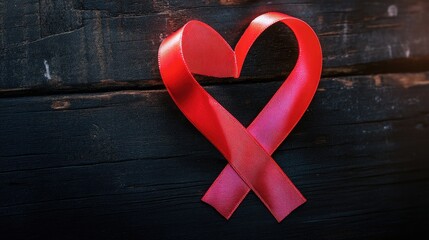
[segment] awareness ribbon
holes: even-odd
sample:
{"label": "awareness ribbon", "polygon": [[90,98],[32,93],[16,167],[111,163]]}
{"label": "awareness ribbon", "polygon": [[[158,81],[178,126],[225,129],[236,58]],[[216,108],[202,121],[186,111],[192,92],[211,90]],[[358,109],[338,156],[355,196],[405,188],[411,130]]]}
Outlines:
{"label": "awareness ribbon", "polygon": [[[320,79],[322,67],[322,53],[320,43],[312,28],[303,21],[285,14],[276,12],[269,12],[259,16],[252,21],[238,42],[234,51],[217,32],[205,23],[193,20],[169,36],[161,43],[158,55],[160,74],[171,97],[185,116],[221,153],[229,163],[221,173],[203,197],[203,201],[211,205],[228,220],[251,189],[279,222],[306,200],[274,160],[271,155],[287,136],[298,122],[308,107],[316,91]],[[239,77],[246,56],[251,46],[264,30],[278,22],[286,24],[295,34],[299,48],[299,54],[295,67],[285,81],[247,129],[195,81],[193,74],[197,74],[215,77]]]}

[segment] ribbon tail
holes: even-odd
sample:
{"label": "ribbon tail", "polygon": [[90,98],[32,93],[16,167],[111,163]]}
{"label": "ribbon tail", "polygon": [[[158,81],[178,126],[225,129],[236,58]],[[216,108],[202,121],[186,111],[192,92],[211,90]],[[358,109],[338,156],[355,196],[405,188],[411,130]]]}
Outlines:
{"label": "ribbon tail", "polygon": [[229,164],[228,164],[221,173],[216,179],[209,189],[202,198],[202,201],[210,205],[218,211],[221,215],[227,219],[229,219],[247,195],[250,191],[250,189],[247,185],[239,176]]}

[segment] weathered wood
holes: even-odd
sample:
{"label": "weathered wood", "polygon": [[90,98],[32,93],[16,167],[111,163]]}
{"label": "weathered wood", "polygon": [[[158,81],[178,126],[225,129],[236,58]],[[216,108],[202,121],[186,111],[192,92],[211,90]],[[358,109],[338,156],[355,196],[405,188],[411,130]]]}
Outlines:
{"label": "weathered wood", "polygon": [[[66,90],[72,88],[113,89],[144,87],[160,84],[157,62],[157,49],[162,40],[189,20],[194,19],[201,20],[211,25],[222,34],[231,45],[235,44],[245,28],[254,17],[268,11],[280,11],[303,19],[313,27],[320,37],[324,53],[324,76],[343,74],[368,73],[367,68],[380,72],[392,71],[390,60],[404,59],[398,65],[396,61],[394,71],[427,70],[429,65],[429,38],[426,31],[429,20],[429,2],[424,0],[364,1],[292,1],[286,0],[268,1],[202,1],[198,0],[186,1],[140,1],[134,0],[110,1],[50,0],[1,0],[0,5],[0,92],[7,92],[34,89],[57,89]],[[297,50],[295,40],[286,27],[278,25],[265,34],[253,49],[243,73],[243,78],[263,79],[286,74],[293,67]]]}
{"label": "weathered wood", "polygon": [[[257,239],[407,239],[428,237],[429,211],[429,165],[427,143],[429,135],[429,73],[393,74],[322,79],[319,89],[308,111],[293,132],[274,154],[274,158],[309,200],[279,225],[253,193],[241,205],[230,221],[226,221],[210,207],[200,201],[202,195],[227,162],[187,121],[172,102],[165,90],[112,92],[95,94],[80,94],[0,99],[0,232],[3,239]],[[279,86],[279,82],[208,86],[208,90],[242,122],[247,125]]]}

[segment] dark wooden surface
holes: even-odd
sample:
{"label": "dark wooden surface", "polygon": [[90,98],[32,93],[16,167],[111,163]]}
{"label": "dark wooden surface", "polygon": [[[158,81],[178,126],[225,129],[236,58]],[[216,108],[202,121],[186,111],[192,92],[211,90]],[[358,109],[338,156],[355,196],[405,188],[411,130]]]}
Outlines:
{"label": "dark wooden surface", "polygon": [[[409,68],[413,69],[426,70],[429,63],[429,39],[426,25],[429,21],[429,2],[423,0],[369,1],[318,1],[246,1],[240,0],[202,1],[198,0],[186,1],[169,0],[157,1],[126,0],[120,1],[44,0],[5,0],[0,3],[1,20],[0,54],[0,91],[5,92],[37,88],[41,91],[62,89],[66,90],[78,86],[100,89],[161,86],[157,65],[157,52],[160,42],[170,33],[176,30],[191,19],[198,19],[208,23],[221,33],[230,44],[234,45],[245,28],[253,18],[268,11],[280,11],[304,19],[313,27],[320,37],[324,55],[324,75],[359,73],[371,74],[375,71],[405,71]],[[296,51],[295,40],[286,28],[280,25],[266,33],[260,44],[254,47],[253,56],[249,58],[248,65],[254,67],[244,69],[243,78],[267,78],[284,73],[294,62],[293,56]],[[280,69],[275,69],[271,61],[281,63]],[[50,77],[46,76],[45,60],[50,70]],[[379,65],[382,63],[394,65],[388,68]],[[274,44],[267,51],[267,42]],[[267,58],[274,57],[274,61]]]}
{"label": "dark wooden surface", "polygon": [[[162,0],[158,1],[0,0],[0,239],[427,239],[429,222],[429,36],[427,29],[429,2],[424,0],[368,1],[253,1],[249,0],[191,1]],[[323,78],[310,108],[290,135],[274,154],[274,158],[307,198],[307,202],[278,224],[254,194],[250,194],[229,221],[224,220],[218,213],[199,200],[227,162],[181,114],[163,87],[157,69],[156,56],[160,41],[190,19],[199,19],[213,26],[233,46],[251,19],[260,14],[270,10],[283,12],[302,18],[312,26],[320,37],[324,54]],[[297,53],[296,41],[287,28],[275,25],[257,41],[246,61],[243,76],[239,79],[217,79],[200,77],[205,87],[245,125],[249,124],[272,95],[293,66]]]}

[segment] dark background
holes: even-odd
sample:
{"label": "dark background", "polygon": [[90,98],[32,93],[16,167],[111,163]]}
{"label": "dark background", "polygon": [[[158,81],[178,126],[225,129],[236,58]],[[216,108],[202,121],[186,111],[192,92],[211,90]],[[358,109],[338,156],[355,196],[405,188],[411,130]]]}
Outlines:
{"label": "dark background", "polygon": [[[114,1],[58,0],[0,0],[0,239],[423,239],[429,238],[429,77],[429,2],[422,0],[361,1],[303,1],[165,0],[153,1],[131,0]],[[312,26],[320,38],[324,55],[323,74],[317,93],[307,112],[273,157],[309,201],[279,224],[253,193],[247,197],[228,222],[210,207],[199,200],[226,164],[225,158],[183,117],[164,88],[158,72],[157,51],[162,40],[192,18],[213,26],[233,47],[252,19],[268,11],[279,11],[302,19]],[[260,37],[251,50],[240,79],[219,79],[199,77],[202,84],[247,127],[292,69],[297,57],[297,44],[290,30],[282,25],[275,25]]]}

